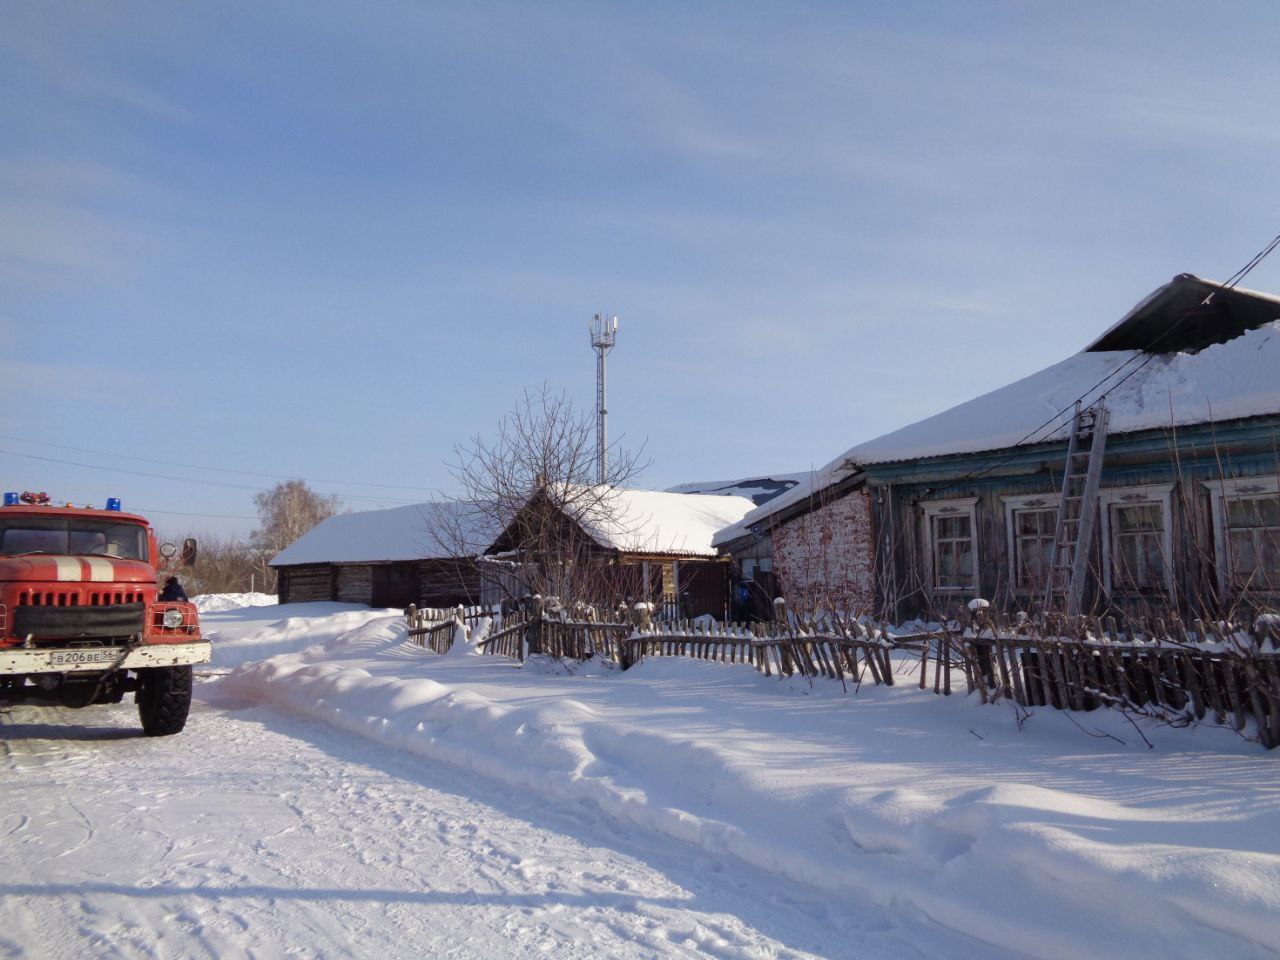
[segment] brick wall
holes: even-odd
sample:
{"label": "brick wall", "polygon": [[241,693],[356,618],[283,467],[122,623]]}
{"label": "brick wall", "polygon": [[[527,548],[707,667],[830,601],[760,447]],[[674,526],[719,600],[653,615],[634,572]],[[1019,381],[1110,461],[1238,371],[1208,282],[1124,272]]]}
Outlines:
{"label": "brick wall", "polygon": [[804,610],[819,605],[833,605],[856,611],[870,611],[874,604],[874,543],[872,533],[870,498],[864,489],[859,489],[773,529],[774,568],[788,603],[793,610]]}

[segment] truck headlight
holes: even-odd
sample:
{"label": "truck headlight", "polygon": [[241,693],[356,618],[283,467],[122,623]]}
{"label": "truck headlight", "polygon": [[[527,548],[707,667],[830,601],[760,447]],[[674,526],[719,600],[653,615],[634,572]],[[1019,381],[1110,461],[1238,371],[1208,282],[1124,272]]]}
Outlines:
{"label": "truck headlight", "polygon": [[176,629],[182,626],[184,620],[184,616],[182,611],[178,609],[170,609],[165,611],[162,622],[164,628],[169,629]]}

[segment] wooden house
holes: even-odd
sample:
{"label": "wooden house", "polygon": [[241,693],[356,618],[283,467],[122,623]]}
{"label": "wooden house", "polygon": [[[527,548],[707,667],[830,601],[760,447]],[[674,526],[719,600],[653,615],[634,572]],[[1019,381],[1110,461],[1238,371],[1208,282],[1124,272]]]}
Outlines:
{"label": "wooden house", "polygon": [[[518,509],[487,551],[484,602],[496,602],[536,591],[529,583],[545,583],[552,592],[575,593],[586,589],[597,595],[562,599],[654,602],[667,617],[727,616],[729,609],[730,569],[728,559],[718,554],[711,541],[715,531],[745,515],[755,504],[745,497],[689,494],[652,491],[575,487],[555,494],[540,490]],[[572,566],[578,573],[566,572],[563,589],[558,588],[549,564]]]}
{"label": "wooden house", "polygon": [[277,573],[279,603],[329,600],[367,604],[374,607],[447,606],[478,603],[480,592],[480,572],[473,558],[487,546],[491,535],[482,514],[466,504],[426,503],[390,509],[340,514],[323,521],[275,557],[271,564]]}
{"label": "wooden house", "polygon": [[[1138,615],[1175,609],[1188,613],[1223,611],[1237,604],[1276,608],[1280,601],[1280,299],[1183,274],[1155,291],[1082,351],[1027,378],[850,449],[817,473],[808,491],[792,491],[744,518],[745,527],[770,531],[779,578],[803,583],[807,572],[778,554],[779,536],[807,542],[820,554],[822,531],[846,516],[852,524],[835,532],[840,560],[855,566],[857,584],[872,591],[878,612],[897,620],[950,613],[975,596],[1021,610],[1045,601],[1074,407],[1105,404],[1108,422],[1093,536],[1087,545],[1085,609]],[[717,544],[730,549],[737,529],[719,534]]]}

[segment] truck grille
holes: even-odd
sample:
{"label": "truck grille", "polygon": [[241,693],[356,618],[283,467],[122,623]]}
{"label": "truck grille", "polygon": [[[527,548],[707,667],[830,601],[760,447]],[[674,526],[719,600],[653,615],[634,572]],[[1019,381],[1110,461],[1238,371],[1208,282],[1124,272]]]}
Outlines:
{"label": "truck grille", "polygon": [[142,592],[137,590],[108,592],[109,591],[90,591],[82,598],[80,592],[72,591],[49,591],[21,590],[17,597],[17,606],[56,606],[60,607],[93,606],[140,603],[144,600]]}
{"label": "truck grille", "polygon": [[104,638],[125,638],[143,632],[145,607],[141,601],[133,604],[114,604],[73,608],[54,605],[36,604],[17,606],[12,613],[12,633],[22,637],[67,639]]}

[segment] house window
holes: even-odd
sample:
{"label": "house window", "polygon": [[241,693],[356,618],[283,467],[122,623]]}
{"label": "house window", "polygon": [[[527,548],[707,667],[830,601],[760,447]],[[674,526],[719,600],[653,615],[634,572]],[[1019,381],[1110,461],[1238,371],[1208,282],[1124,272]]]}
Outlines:
{"label": "house window", "polygon": [[1215,545],[1220,585],[1225,593],[1253,592],[1280,593],[1280,480],[1274,477],[1229,480],[1204,484],[1210,492],[1215,531]]}
{"label": "house window", "polygon": [[1280,589],[1280,496],[1239,496],[1226,499],[1224,503],[1228,561],[1232,583],[1237,589],[1258,589],[1269,592]]}
{"label": "house window", "polygon": [[1024,594],[1041,594],[1046,586],[1051,567],[1058,512],[1058,498],[1053,495],[1003,496],[1006,515],[1007,547],[1009,562],[1009,577],[1015,591]]}
{"label": "house window", "polygon": [[1164,517],[1160,504],[1113,504],[1111,508],[1112,549],[1111,554],[1113,588],[1125,592],[1148,592],[1158,589],[1166,578],[1163,550]]}
{"label": "house window", "polygon": [[1021,590],[1042,591],[1047,583],[1052,556],[1057,518],[1057,509],[1027,509],[1014,511],[1016,585]]}
{"label": "house window", "polygon": [[936,591],[977,591],[977,553],[975,508],[976,497],[963,500],[930,502],[923,504],[929,585]]}
{"label": "house window", "polygon": [[1127,488],[1110,488],[1100,492],[1103,533],[1104,586],[1108,594],[1133,595],[1163,594],[1173,598],[1171,516],[1171,485]]}

